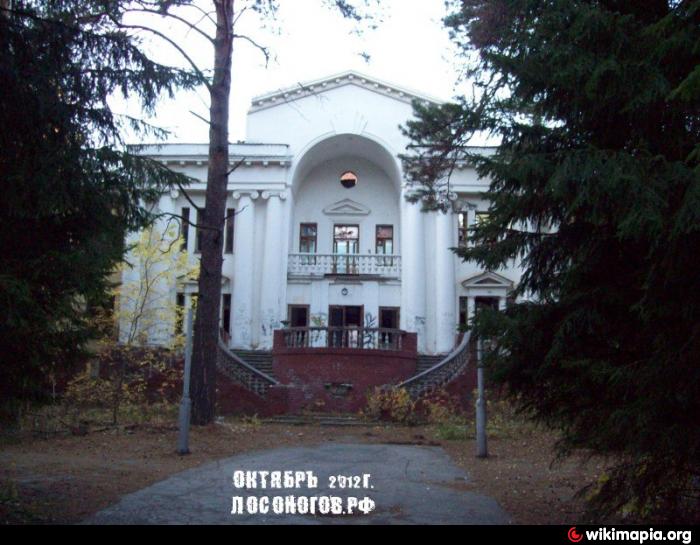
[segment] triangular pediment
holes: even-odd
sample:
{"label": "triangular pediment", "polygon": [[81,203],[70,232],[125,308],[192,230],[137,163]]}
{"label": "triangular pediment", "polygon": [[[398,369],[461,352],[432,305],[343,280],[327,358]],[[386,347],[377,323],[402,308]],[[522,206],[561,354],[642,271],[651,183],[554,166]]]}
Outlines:
{"label": "triangular pediment", "polygon": [[415,100],[426,103],[439,104],[443,101],[360,73],[355,71],[348,71],[343,73],[325,77],[317,80],[297,84],[294,86],[255,97],[252,101],[250,112],[256,111],[291,102],[306,97],[319,94],[341,86],[351,85],[389,97],[396,100],[410,104]]}
{"label": "triangular pediment", "polygon": [[362,204],[349,199],[344,199],[328,206],[323,210],[324,214],[332,216],[334,215],[353,216],[361,216],[368,215],[372,212],[369,208]]}
{"label": "triangular pediment", "polygon": [[513,286],[513,282],[507,278],[491,271],[488,271],[471,277],[463,281],[462,284],[465,288],[474,287],[498,287],[511,289]]}

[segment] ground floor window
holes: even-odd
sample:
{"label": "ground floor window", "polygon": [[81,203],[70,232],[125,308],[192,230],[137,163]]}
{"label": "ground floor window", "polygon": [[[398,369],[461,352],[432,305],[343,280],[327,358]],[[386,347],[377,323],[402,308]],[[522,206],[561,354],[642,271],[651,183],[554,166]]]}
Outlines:
{"label": "ground floor window", "polygon": [[495,297],[475,297],[475,313],[477,313],[484,309],[488,308],[496,310],[500,309],[499,308],[499,298]]}
{"label": "ground floor window", "polygon": [[222,329],[224,336],[228,335],[230,338],[231,332],[231,320],[232,302],[232,298],[231,294],[222,294]]}
{"label": "ground floor window", "polygon": [[467,329],[469,316],[468,303],[468,297],[459,297],[459,329],[463,330]]}
{"label": "ground floor window", "polygon": [[396,344],[399,340],[397,334],[393,331],[386,331],[389,330],[398,330],[400,323],[400,312],[398,307],[379,307],[379,326],[380,330],[378,336],[379,348],[395,348]]}
{"label": "ground floor window", "polygon": [[185,294],[179,291],[176,296],[176,334],[184,334],[184,324],[185,302]]}
{"label": "ground floor window", "polygon": [[302,327],[309,327],[309,305],[289,305],[288,310],[288,316],[289,326],[293,328]]}

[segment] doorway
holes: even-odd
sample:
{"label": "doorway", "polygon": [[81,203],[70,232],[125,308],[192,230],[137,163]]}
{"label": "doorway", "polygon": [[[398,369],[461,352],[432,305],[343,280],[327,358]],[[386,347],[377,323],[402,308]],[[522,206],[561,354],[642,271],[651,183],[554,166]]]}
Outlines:
{"label": "doorway", "polygon": [[398,307],[379,307],[379,330],[378,340],[380,347],[386,349],[397,348],[398,339],[399,339],[395,331],[389,331],[392,330],[398,330],[400,322],[399,309]]}
{"label": "doorway", "polygon": [[358,274],[358,264],[356,255],[359,251],[359,225],[334,225],[333,240],[334,267],[333,274]]}
{"label": "doorway", "polygon": [[359,331],[362,327],[364,314],[363,310],[363,306],[329,306],[329,345],[333,347],[346,347],[357,348],[359,341]]}

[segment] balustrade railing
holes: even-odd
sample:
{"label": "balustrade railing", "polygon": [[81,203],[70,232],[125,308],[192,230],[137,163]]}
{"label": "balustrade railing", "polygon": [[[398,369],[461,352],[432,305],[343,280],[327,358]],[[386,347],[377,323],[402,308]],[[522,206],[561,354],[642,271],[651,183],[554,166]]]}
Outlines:
{"label": "balustrade railing", "polygon": [[282,330],[286,348],[349,348],[369,350],[385,350],[398,351],[402,350],[403,344],[404,331],[398,329],[351,327],[306,327],[290,328]]}
{"label": "balustrade railing", "polygon": [[395,278],[399,278],[401,274],[401,256],[380,254],[372,255],[348,254],[290,254],[288,261],[288,271],[291,276],[321,276],[329,274],[348,275],[369,275]]}
{"label": "balustrade railing", "polygon": [[471,343],[471,332],[466,332],[458,346],[440,362],[432,367],[397,385],[396,388],[405,388],[413,399],[416,399],[423,395],[443,386],[448,383],[462,372],[469,364],[471,360],[470,341]]}

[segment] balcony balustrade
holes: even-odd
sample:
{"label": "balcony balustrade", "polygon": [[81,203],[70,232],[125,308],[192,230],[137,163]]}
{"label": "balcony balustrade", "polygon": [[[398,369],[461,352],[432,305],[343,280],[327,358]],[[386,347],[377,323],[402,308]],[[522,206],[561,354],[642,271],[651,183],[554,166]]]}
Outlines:
{"label": "balcony balustrade", "polygon": [[297,254],[289,254],[288,267],[289,276],[315,276],[338,275],[376,276],[386,278],[401,278],[401,256],[395,255],[384,255],[380,254],[372,255],[350,254]]}
{"label": "balcony balustrade", "polygon": [[403,343],[406,332],[398,329],[349,327],[334,327],[300,327],[281,330],[283,336],[285,348],[345,348],[369,350],[379,350],[400,351],[404,348]]}

